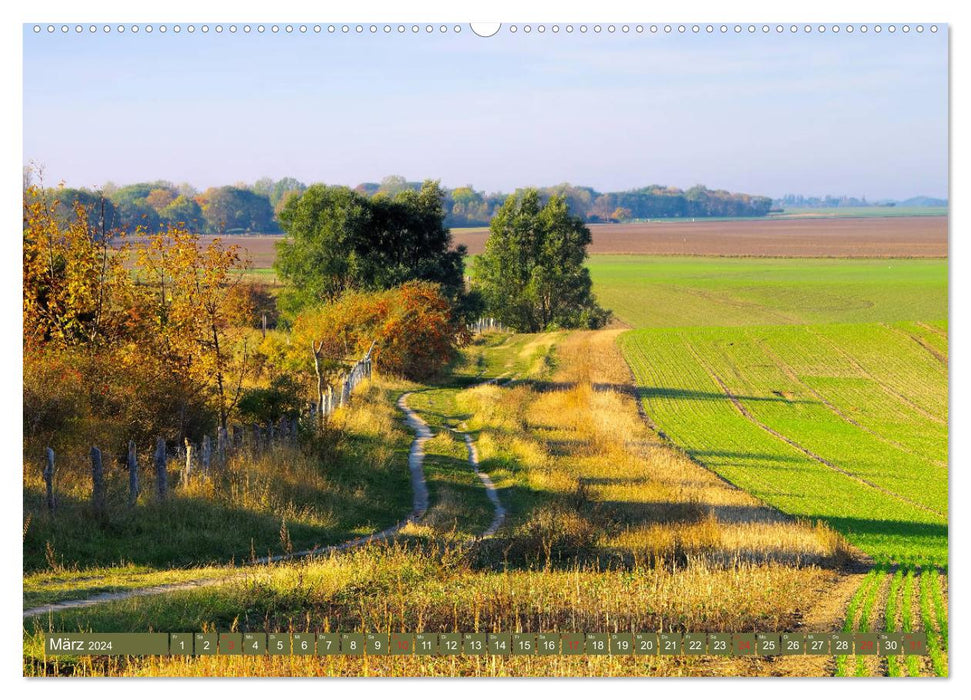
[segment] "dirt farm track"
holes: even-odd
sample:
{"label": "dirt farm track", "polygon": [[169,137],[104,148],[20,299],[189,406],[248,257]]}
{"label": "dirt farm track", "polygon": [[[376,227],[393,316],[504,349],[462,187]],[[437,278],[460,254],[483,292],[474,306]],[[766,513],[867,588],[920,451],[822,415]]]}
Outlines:
{"label": "dirt farm track", "polygon": [[[685,255],[783,257],[948,257],[948,218],[943,216],[920,217],[820,218],[812,219],[713,221],[590,225],[593,237],[589,252],[595,254]],[[226,236],[242,247],[255,268],[270,268],[275,257],[275,243],[282,238],[276,235]],[[470,254],[482,253],[489,230],[482,229],[457,229],[453,231],[455,244],[465,244]]]}

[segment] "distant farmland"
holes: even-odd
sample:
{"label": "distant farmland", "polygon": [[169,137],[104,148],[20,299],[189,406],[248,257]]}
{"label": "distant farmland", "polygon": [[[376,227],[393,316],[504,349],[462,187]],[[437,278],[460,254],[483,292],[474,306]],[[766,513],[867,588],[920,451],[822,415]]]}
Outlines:
{"label": "distant farmland", "polygon": [[645,410],[658,427],[699,462],[781,510],[797,516],[825,519],[872,556],[897,562],[918,557],[941,565],[947,553],[948,337],[947,260],[745,259],[616,255],[593,258],[590,265],[598,298],[636,331],[621,336],[620,345],[635,375]]}
{"label": "distant farmland", "polygon": [[[814,218],[785,219],[696,221],[589,225],[594,239],[589,251],[592,255],[609,254],[798,257],[946,257],[948,242],[948,220],[946,216],[912,216],[852,218],[819,216]],[[465,244],[472,255],[483,252],[489,229],[475,229],[456,229],[453,233],[456,244]]]}
{"label": "distant farmland", "polygon": [[[705,256],[859,258],[943,258],[948,254],[948,218],[943,216],[851,217],[817,217],[789,219],[698,221],[589,225],[594,239],[588,251],[595,256],[612,254],[669,256],[674,255]],[[284,238],[280,235],[230,235],[222,238],[241,247],[255,270],[271,269],[276,256],[276,244]],[[471,256],[484,251],[488,228],[453,229],[454,243],[466,245]],[[202,236],[207,241],[213,236]]]}
{"label": "distant farmland", "polygon": [[627,324],[636,328],[676,326],[722,326],[923,320],[946,318],[948,261],[937,259],[774,259],[654,256],[638,255],[597,255],[588,261],[597,298]]}

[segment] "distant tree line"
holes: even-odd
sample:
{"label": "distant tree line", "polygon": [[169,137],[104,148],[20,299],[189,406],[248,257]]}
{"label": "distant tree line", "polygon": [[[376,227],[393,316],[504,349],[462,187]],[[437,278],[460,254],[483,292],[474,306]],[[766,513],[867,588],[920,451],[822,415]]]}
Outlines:
{"label": "distant tree line", "polygon": [[251,186],[241,183],[232,186],[212,187],[200,192],[188,184],[175,185],[166,181],[140,183],[119,187],[109,182],[100,190],[65,188],[37,190],[56,203],[56,213],[65,222],[73,216],[77,204],[83,207],[92,227],[97,230],[155,233],[168,227],[180,227],[196,234],[279,233],[278,213],[289,196],[307,188],[290,177],[277,182],[262,180]]}
{"label": "distant tree line", "polygon": [[[560,197],[566,202],[572,215],[587,223],[604,223],[656,218],[741,217],[765,216],[772,208],[772,199],[768,197],[729,192],[724,190],[711,190],[700,184],[686,191],[679,188],[655,185],[627,191],[602,193],[592,188],[563,183],[555,186],[534,188],[543,204],[553,197]],[[467,186],[444,190],[445,224],[451,227],[487,226],[509,197],[520,198],[525,190],[520,189],[511,194],[498,192],[489,194]],[[354,190],[369,197],[379,193],[395,194],[406,189],[419,190],[422,183],[409,181],[399,176],[390,176],[378,183],[371,182],[358,185]]]}
{"label": "distant tree line", "polygon": [[947,207],[948,201],[944,199],[922,196],[918,196],[903,200],[894,200],[882,199],[869,202],[865,196],[858,198],[845,195],[839,196],[826,195],[821,197],[817,196],[806,196],[798,194],[787,194],[773,201],[773,208],[825,208],[886,206],[929,207]]}
{"label": "distant tree line", "polygon": [[870,206],[873,204],[867,201],[866,197],[858,198],[845,195],[839,196],[826,195],[821,197],[817,196],[807,196],[796,194],[787,194],[773,201],[774,206],[781,208],[787,207],[794,208],[826,208],[849,207],[863,207]]}
{"label": "distant tree line", "polygon": [[[81,204],[90,217],[92,227],[108,230],[155,232],[170,226],[179,226],[197,234],[278,233],[282,231],[280,215],[290,199],[306,191],[309,186],[291,176],[278,180],[263,178],[252,184],[240,183],[200,191],[185,182],[177,185],[167,181],[144,182],[120,187],[109,182],[101,190],[66,188],[44,191],[59,200],[58,210],[66,221],[73,214],[75,204]],[[572,215],[588,223],[622,222],[658,218],[737,217],[764,216],[773,206],[771,198],[711,189],[699,185],[687,190],[656,185],[627,191],[601,193],[592,188],[565,183],[536,189],[542,204],[556,195],[566,202]],[[512,193],[486,193],[468,185],[451,189],[441,188],[444,223],[447,227],[487,226],[508,198],[522,196],[523,189]],[[366,198],[383,195],[393,198],[404,192],[420,192],[423,183],[390,175],[379,182],[364,182],[353,188],[353,192]],[[787,201],[787,206],[837,206],[846,204],[800,204]]]}

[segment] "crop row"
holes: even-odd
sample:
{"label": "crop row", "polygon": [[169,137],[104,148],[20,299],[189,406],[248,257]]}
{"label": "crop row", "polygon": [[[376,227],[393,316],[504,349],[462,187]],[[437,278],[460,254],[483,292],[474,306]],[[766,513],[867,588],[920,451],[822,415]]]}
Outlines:
{"label": "crop row", "polygon": [[[827,371],[828,355],[819,354],[815,368],[807,364],[812,351],[801,359],[789,352],[792,374],[780,365],[780,349],[796,347],[810,336],[852,338],[843,328],[814,327],[810,335],[798,327],[779,329],[679,329],[632,332],[621,337],[621,346],[635,375],[645,410],[660,429],[687,453],[733,483],[789,514],[826,520],[874,557],[897,561],[944,560],[947,550],[947,471],[939,458],[946,454],[946,432],[931,433],[936,439],[925,451],[915,436],[926,424],[900,435],[892,433],[893,425],[922,414],[892,405],[876,380]],[[856,347],[849,347],[851,360],[836,358],[837,369],[858,366]],[[874,362],[872,343],[864,343],[866,361]],[[889,342],[884,351],[892,355],[899,347]],[[852,402],[862,399],[870,401],[858,408]],[[928,373],[928,367],[918,366],[918,372]]]}

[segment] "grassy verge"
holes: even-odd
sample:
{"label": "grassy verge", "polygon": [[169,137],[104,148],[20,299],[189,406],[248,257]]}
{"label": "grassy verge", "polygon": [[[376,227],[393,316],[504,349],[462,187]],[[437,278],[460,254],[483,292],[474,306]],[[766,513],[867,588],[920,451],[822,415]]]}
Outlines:
{"label": "grassy verge", "polygon": [[324,546],[386,528],[407,516],[413,505],[406,458],[412,435],[401,423],[393,398],[402,387],[380,380],[359,391],[350,407],[334,416],[330,431],[298,447],[283,446],[255,455],[244,453],[230,460],[226,470],[208,478],[196,477],[181,485],[176,464],[170,463],[170,483],[177,484],[163,504],[144,494],[133,509],[124,504],[127,475],[118,468],[110,473],[108,519],[99,522],[92,517],[87,503],[85,475],[69,463],[62,466],[58,478],[58,509],[52,518],[45,510],[38,477],[29,469],[25,475],[24,600],[26,606],[79,595],[203,578],[221,569],[259,557]]}
{"label": "grassy verge", "polygon": [[39,572],[23,577],[23,606],[27,608],[53,603],[58,601],[82,599],[105,593],[113,593],[136,589],[223,577],[231,574],[236,570],[229,567],[198,567],[183,569],[156,569],[144,566],[129,565],[104,568],[83,569],[55,572]]}

